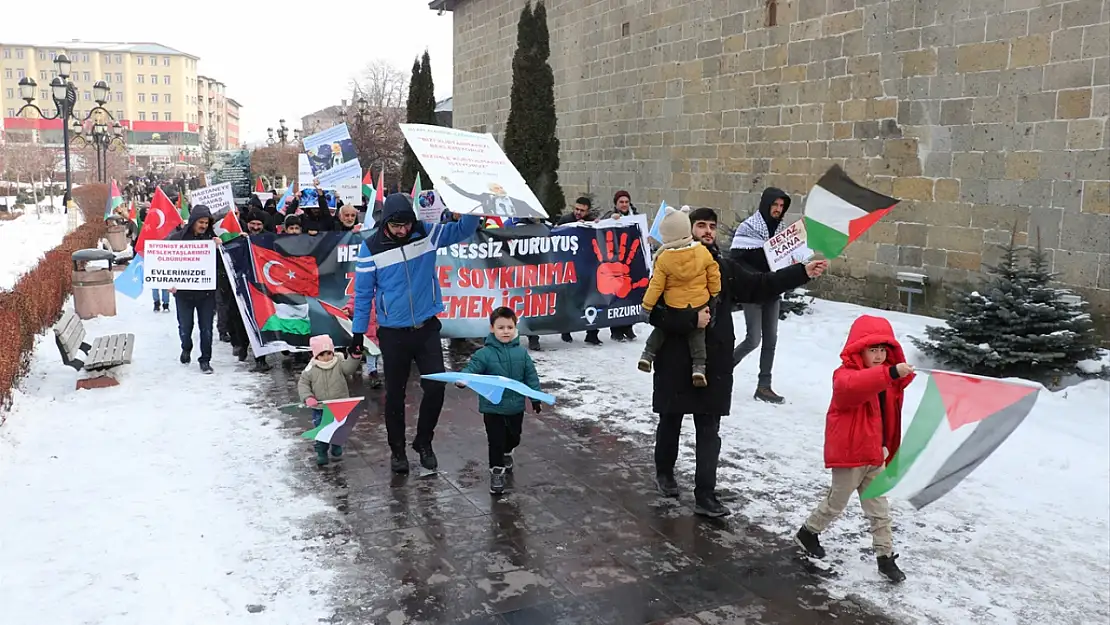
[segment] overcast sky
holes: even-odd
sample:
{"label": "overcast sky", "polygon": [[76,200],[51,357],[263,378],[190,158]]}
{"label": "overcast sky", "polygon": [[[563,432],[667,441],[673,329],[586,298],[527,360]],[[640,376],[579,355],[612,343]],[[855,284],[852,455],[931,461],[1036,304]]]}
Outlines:
{"label": "overcast sky", "polygon": [[241,139],[250,142],[265,139],[265,130],[285,118],[290,129],[299,127],[300,117],[350,97],[350,79],[371,60],[384,58],[409,73],[414,58],[428,48],[432,61],[437,100],[451,95],[452,42],[451,13],[439,16],[422,0],[337,0],[314,2],[263,4],[224,0],[199,0],[159,5],[133,0],[117,0],[103,6],[75,0],[53,0],[48,7],[18,0],[4,10],[6,19],[0,21],[1,42],[39,44],[78,39],[89,41],[156,42],[200,57],[198,72],[225,82],[228,95],[243,104]]}

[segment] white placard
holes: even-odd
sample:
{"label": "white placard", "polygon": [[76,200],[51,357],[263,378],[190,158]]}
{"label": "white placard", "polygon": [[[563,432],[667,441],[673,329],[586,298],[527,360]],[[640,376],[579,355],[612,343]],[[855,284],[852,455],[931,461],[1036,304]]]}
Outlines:
{"label": "white placard", "polygon": [[399,124],[406,140],[425,169],[432,178],[432,185],[441,194],[443,203],[453,212],[504,217],[548,218],[547,214],[539,200],[505,154],[492,135],[474,133],[445,127],[413,124]]}
{"label": "white placard", "polygon": [[446,207],[445,207],[439,194],[434,190],[428,190],[421,193],[417,205],[417,218],[421,221],[434,223],[438,223]]}
{"label": "white placard", "polygon": [[144,258],[144,285],[152,289],[212,290],[216,289],[216,251],[214,241],[160,241],[152,240],[145,243]]}
{"label": "white placard", "polygon": [[799,262],[806,262],[815,254],[806,246],[807,237],[803,219],[798,219],[765,242],[763,248],[771,271],[776,271]]}
{"label": "white placard", "polygon": [[341,201],[346,205],[358,206],[362,204],[362,185],[360,177],[346,179],[337,185],[336,194]]}
{"label": "white placard", "polygon": [[190,206],[204,205],[208,207],[212,215],[224,213],[233,209],[235,205],[231,182],[226,182],[220,184],[204,187],[190,191],[189,196]]}
{"label": "white placard", "polygon": [[301,153],[298,156],[298,186],[305,188],[311,188],[314,184],[314,178],[309,158],[307,154]]}

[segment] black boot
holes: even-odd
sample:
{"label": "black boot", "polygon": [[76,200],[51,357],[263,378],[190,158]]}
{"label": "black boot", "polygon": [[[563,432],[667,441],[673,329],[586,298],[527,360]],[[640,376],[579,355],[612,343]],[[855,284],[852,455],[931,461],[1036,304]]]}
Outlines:
{"label": "black boot", "polygon": [[248,345],[241,345],[237,347],[236,346],[235,351],[239,362],[245,362],[248,357]]}
{"label": "black boot", "polygon": [[561,336],[562,341],[568,343],[572,343],[574,339],[573,340],[573,336],[569,333],[562,333]]}
{"label": "black boot", "polygon": [[154,301],[153,306],[153,311],[158,313],[161,309],[161,305],[159,301]]}
{"label": "black boot", "polygon": [[273,368],[267,361],[265,357],[255,357],[255,364],[251,371],[259,373],[264,373],[269,371]]}
{"label": "black boot", "polygon": [[824,558],[826,554],[825,550],[820,543],[818,533],[812,531],[804,525],[798,531],[795,536],[795,542],[810,556],[819,559]]}
{"label": "black boot", "polygon": [[398,474],[408,474],[410,469],[409,462],[404,447],[392,450],[391,459],[390,463],[392,472]]}
{"label": "black boot", "polygon": [[191,359],[191,355],[189,351],[182,350],[179,359],[182,364],[186,364],[190,363]]}
{"label": "black boot", "polygon": [[880,573],[893,583],[900,583],[906,579],[906,575],[901,570],[896,563],[898,557],[897,553],[889,556],[877,556],[877,565]]}
{"label": "black boot", "polygon": [[712,518],[717,518],[727,516],[731,514],[730,510],[720,502],[715,494],[695,496],[695,505],[694,510],[695,514]]}
{"label": "black boot", "polygon": [[489,490],[492,495],[500,495],[504,493],[506,486],[506,469],[503,467],[494,467],[490,469],[490,486]]}
{"label": "black boot", "polygon": [[783,404],[785,400],[783,397],[777,394],[768,386],[766,387],[757,387],[757,388],[754,394],[754,399],[774,404]]}
{"label": "black boot", "polygon": [[673,475],[667,474],[661,474],[656,476],[655,483],[658,492],[665,497],[672,498],[678,498],[680,492],[679,487]]}
{"label": "black boot", "polygon": [[199,365],[200,371],[205,374],[213,374],[214,371],[209,362],[200,362]]}
{"label": "black boot", "polygon": [[419,454],[421,466],[428,471],[436,471],[438,468],[438,460],[432,449],[431,444],[426,444],[418,445],[414,443],[412,448]]}
{"label": "black boot", "polygon": [[539,336],[532,335],[528,337],[528,351],[542,351],[542,346],[541,348]]}
{"label": "black boot", "polygon": [[230,334],[226,332],[222,332],[219,336],[220,341],[225,343],[229,343],[231,342],[231,338]]}

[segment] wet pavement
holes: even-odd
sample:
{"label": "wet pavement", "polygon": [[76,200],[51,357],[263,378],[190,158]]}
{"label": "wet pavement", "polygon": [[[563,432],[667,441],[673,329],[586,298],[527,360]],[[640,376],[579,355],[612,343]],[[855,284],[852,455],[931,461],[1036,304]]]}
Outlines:
{"label": "wet pavement", "polygon": [[[338,608],[320,623],[362,625],[457,624],[478,625],[815,625],[820,624],[875,625],[893,622],[852,601],[833,600],[817,586],[824,572],[799,557],[793,545],[736,516],[711,521],[692,513],[692,475],[678,476],[685,490],[681,500],[661,498],[654,490],[651,439],[612,435],[593,423],[573,422],[547,407],[542,415],[527,415],[509,492],[499,498],[489,495],[484,427],[473,392],[450,387],[434,443],[441,468],[438,474],[421,478],[415,452],[408,451],[414,472],[408,476],[391,475],[382,413],[382,391],[367,388],[356,378],[351,395],[365,395],[367,409],[340,461],[318,470],[308,441],[295,462],[298,483],[335,505],[335,512],[306,529],[304,549],[314,549],[340,577],[329,591]],[[272,374],[279,391],[268,399],[277,404],[295,400],[295,375],[276,367]],[[307,429],[305,417],[285,417],[284,425],[293,437]],[[420,396],[414,371],[407,402],[409,415],[415,415]],[[408,441],[415,431],[415,416],[409,418]],[[545,383],[545,390],[559,395],[562,389]]]}

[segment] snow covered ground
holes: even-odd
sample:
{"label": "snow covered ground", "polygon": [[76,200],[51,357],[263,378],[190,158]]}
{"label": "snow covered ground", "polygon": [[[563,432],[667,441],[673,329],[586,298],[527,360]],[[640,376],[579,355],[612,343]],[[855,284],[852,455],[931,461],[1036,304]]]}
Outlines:
{"label": "snow covered ground", "polygon": [[67,233],[67,216],[61,213],[30,211],[15,219],[7,220],[0,220],[0,247],[3,251],[3,263],[0,263],[0,290],[7,290],[12,288],[20,276],[34,267],[44,254],[58,245]]}
{"label": "snow covered ground", "polygon": [[[294,492],[287,455],[296,443],[278,430],[278,423],[250,404],[260,403],[262,379],[245,373],[222,343],[216,346],[213,364],[217,375],[203,377],[196,365],[180,365],[175,315],[151,313],[146,295],[137,300],[118,297],[119,316],[85,321],[90,337],[125,331],[136,333],[134,363],[122,374],[120,387],[74,391],[76,372],[62,365],[51,333],[38,338],[30,371],[0,432],[0,602],[4,623],[148,625],[152,623],[250,623],[268,624],[313,623],[330,613],[326,591],[332,576],[314,551],[321,539],[307,538],[304,522],[311,515],[335,512],[319,499]],[[262,612],[251,613],[247,606],[262,606]]]}
{"label": "snow covered ground", "polygon": [[[870,535],[856,499],[822,538],[837,576],[826,583],[834,596],[858,595],[905,622],[954,624],[1107,623],[1110,611],[1110,382],[1088,381],[1053,394],[1043,391],[1032,414],[1008,441],[952,493],[920,512],[903,502],[894,501],[895,543],[909,581],[895,588],[879,578],[870,549]],[[780,322],[774,388],[788,399],[786,405],[774,406],[752,400],[758,366],[758,353],[753,353],[737,368],[731,415],[722,422],[723,447],[719,489],[737,493],[733,512],[789,539],[823,495],[830,477],[823,467],[824,421],[831,393],[831,377],[852,320],[864,312],[889,318],[913,365],[930,365],[908,340],[908,335],[924,336],[924,326],[937,320],[817,299],[813,314]],[[599,348],[584,345],[579,334],[571,346],[545,336],[544,351],[534,354],[541,378],[586,385],[567,416],[602,421],[617,430],[654,436],[655,418],[651,410],[651,375],[637,371],[635,364],[649,327],[640,325],[638,343],[622,345],[608,340]],[[680,470],[693,475],[693,423],[688,419],[683,426],[684,445]],[[920,379],[908,389],[903,423],[907,426],[926,385]],[[739,340],[743,339],[744,316],[734,316]]]}

